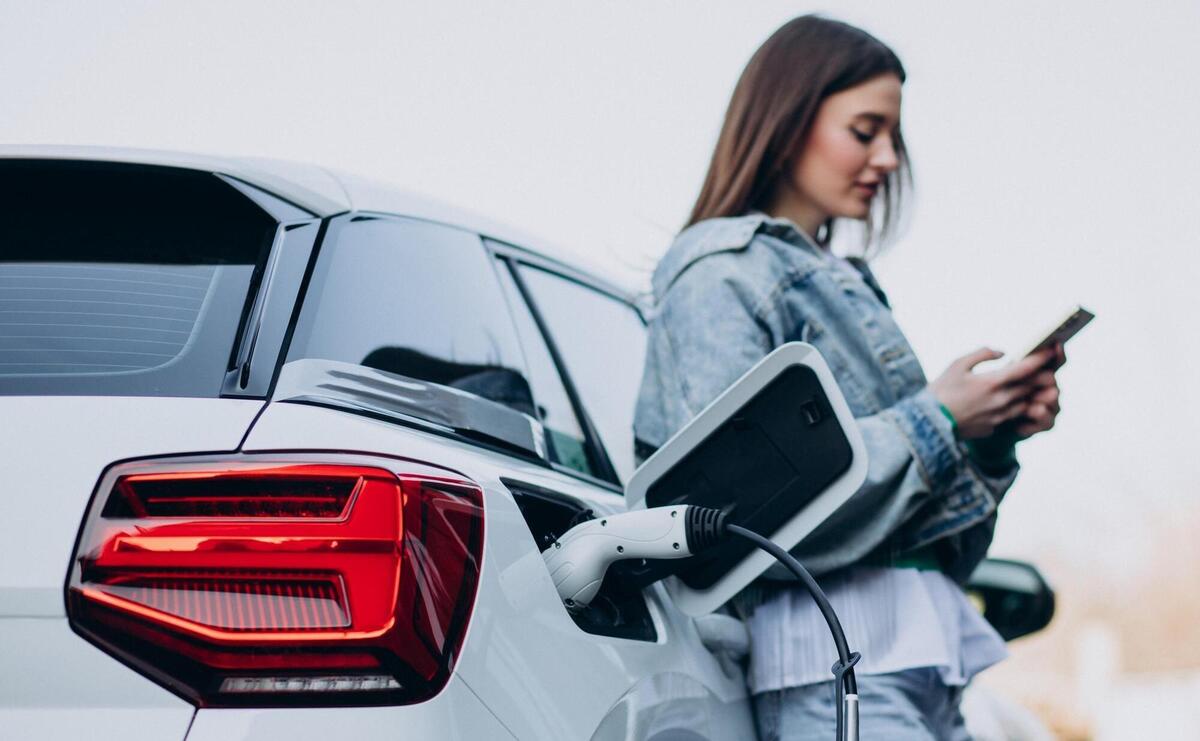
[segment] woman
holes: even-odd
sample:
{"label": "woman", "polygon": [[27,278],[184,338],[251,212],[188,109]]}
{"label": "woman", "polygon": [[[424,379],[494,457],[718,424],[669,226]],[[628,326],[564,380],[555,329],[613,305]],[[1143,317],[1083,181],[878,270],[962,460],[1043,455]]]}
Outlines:
{"label": "woman", "polygon": [[[856,27],[809,15],[783,25],[753,56],[735,89],[708,173],[691,218],[660,263],[652,280],[656,302],[635,425],[641,457],[660,445],[756,362],[782,343],[799,340],[815,344],[830,365],[856,418],[870,457],[866,482],[853,498],[794,552],[823,582],[862,661],[858,667],[862,737],[898,739],[967,738],[957,703],[969,678],[1006,655],[1003,642],[966,599],[959,586],[988,551],[998,503],[1017,475],[1014,441],[1051,428],[1059,409],[1055,369],[1065,360],[1058,347],[996,370],[975,373],[974,366],[1001,355],[985,348],[965,355],[929,384],[864,261],[835,258],[828,248],[837,219],[861,222],[870,247],[886,236],[897,216],[908,166],[899,124],[903,66],[889,48]],[[826,628],[807,594],[774,568],[734,601],[753,635],[749,681],[762,738],[828,738],[835,713]]]}

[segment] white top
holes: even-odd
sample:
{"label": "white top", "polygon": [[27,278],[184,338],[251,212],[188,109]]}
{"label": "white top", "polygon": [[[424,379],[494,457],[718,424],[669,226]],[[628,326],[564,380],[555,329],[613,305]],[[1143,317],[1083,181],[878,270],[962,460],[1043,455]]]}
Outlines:
{"label": "white top", "polygon": [[[968,599],[961,588],[941,572],[902,568],[854,567],[840,576],[822,579],[821,584],[842,624],[850,649],[863,655],[854,672],[860,675],[891,673],[918,667],[936,667],[946,686],[963,686],[977,673],[1008,656],[1005,643]],[[752,641],[749,687],[755,693],[833,680],[831,668],[838,658],[830,632],[813,599],[799,583],[757,607],[748,623]]]}

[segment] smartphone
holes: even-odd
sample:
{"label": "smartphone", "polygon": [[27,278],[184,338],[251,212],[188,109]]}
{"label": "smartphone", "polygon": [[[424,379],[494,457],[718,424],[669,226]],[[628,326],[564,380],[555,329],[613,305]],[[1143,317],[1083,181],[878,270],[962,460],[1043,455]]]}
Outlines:
{"label": "smartphone", "polygon": [[[1055,344],[1064,344],[1075,335],[1096,316],[1081,306],[1077,306],[1071,314],[1028,351],[1027,356]],[[1018,439],[1016,435],[1018,419],[1013,419],[1001,424],[993,435],[1001,437],[1010,437],[1014,440]]]}
{"label": "smartphone", "polygon": [[1055,344],[1064,344],[1092,320],[1096,316],[1079,305],[1067,318],[1028,351],[1027,356]]}

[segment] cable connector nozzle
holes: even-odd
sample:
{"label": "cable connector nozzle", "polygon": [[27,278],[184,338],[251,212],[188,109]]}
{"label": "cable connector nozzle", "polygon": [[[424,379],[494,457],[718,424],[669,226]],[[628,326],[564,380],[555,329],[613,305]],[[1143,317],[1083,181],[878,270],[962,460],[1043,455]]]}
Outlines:
{"label": "cable connector nozzle", "polygon": [[686,513],[686,526],[687,544],[690,552],[694,554],[699,553],[711,547],[726,538],[725,528],[727,516],[725,511],[714,508],[694,506],[688,506]]}
{"label": "cable connector nozzle", "polygon": [[690,508],[684,504],[626,512],[588,521],[572,527],[542,554],[559,595],[571,610],[582,610],[590,604],[599,590],[609,565],[617,560],[640,559],[677,559],[691,556]]}

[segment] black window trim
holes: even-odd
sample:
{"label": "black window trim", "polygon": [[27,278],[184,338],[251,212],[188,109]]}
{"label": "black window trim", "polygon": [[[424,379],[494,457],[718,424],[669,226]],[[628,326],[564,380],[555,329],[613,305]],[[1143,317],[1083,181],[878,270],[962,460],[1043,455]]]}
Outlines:
{"label": "black window trim", "polygon": [[252,200],[257,205],[281,224],[318,218],[318,214],[308,208],[297,203],[289,198],[267,189],[253,184],[243,178],[221,172],[213,172],[218,177]]}
{"label": "black window trim", "polygon": [[[308,284],[308,279],[323,237],[328,219],[279,222],[246,314],[235,338],[228,370],[222,386],[221,398],[270,399],[288,349],[298,314],[297,310]],[[266,328],[284,324],[279,343],[269,346],[259,344],[259,338]],[[277,274],[300,272],[299,284],[277,279]],[[315,233],[311,238],[299,230],[304,227],[315,227]],[[278,297],[293,296],[286,304]],[[285,263],[290,269],[282,268]]]}
{"label": "black window trim", "polygon": [[326,217],[326,221],[343,217],[357,217],[399,219],[428,223],[451,229],[469,233],[481,239],[487,249],[493,256],[514,258],[517,262],[555,273],[566,279],[605,294],[633,308],[645,324],[645,316],[637,296],[600,277],[574,267],[562,261],[492,235],[455,223],[428,217],[387,210],[355,208]]}
{"label": "black window trim", "polygon": [[511,260],[517,264],[522,264],[554,274],[561,278],[607,296],[631,308],[642,322],[646,326],[645,313],[636,296],[602,279],[572,267],[559,261],[521,247],[500,241],[484,235],[483,239],[491,251],[499,257]]}
{"label": "black window trim", "polygon": [[585,407],[540,311],[520,272],[521,265],[544,271],[582,287],[602,294],[630,308],[642,323],[646,324],[645,316],[633,297],[613,286],[557,261],[511,244],[500,242],[485,236],[483,240],[498,262],[502,262],[510,272],[533,317],[562,380],[573,408],[583,428],[589,452],[597,454],[604,461],[600,471],[612,480],[597,479],[564,466],[553,465],[557,469],[595,483],[602,483],[623,494],[624,487],[599,434]]}
{"label": "black window trim", "polygon": [[582,429],[585,439],[585,449],[590,466],[600,475],[595,477],[619,485],[620,480],[603,444],[598,431],[583,405],[582,400],[572,378],[568,374],[560,352],[549,331],[543,316],[519,271],[517,261],[510,256],[498,258],[512,276],[521,298],[525,302],[540,333],[556,369],[558,370],[565,392]]}
{"label": "black window trim", "polygon": [[292,341],[317,263],[320,256],[332,223],[351,212],[343,211],[321,218],[318,225],[318,230],[307,256],[307,261],[290,311],[287,316],[287,323],[275,358],[274,367],[264,397],[269,401],[274,398],[277,383],[283,367],[290,352]]}

